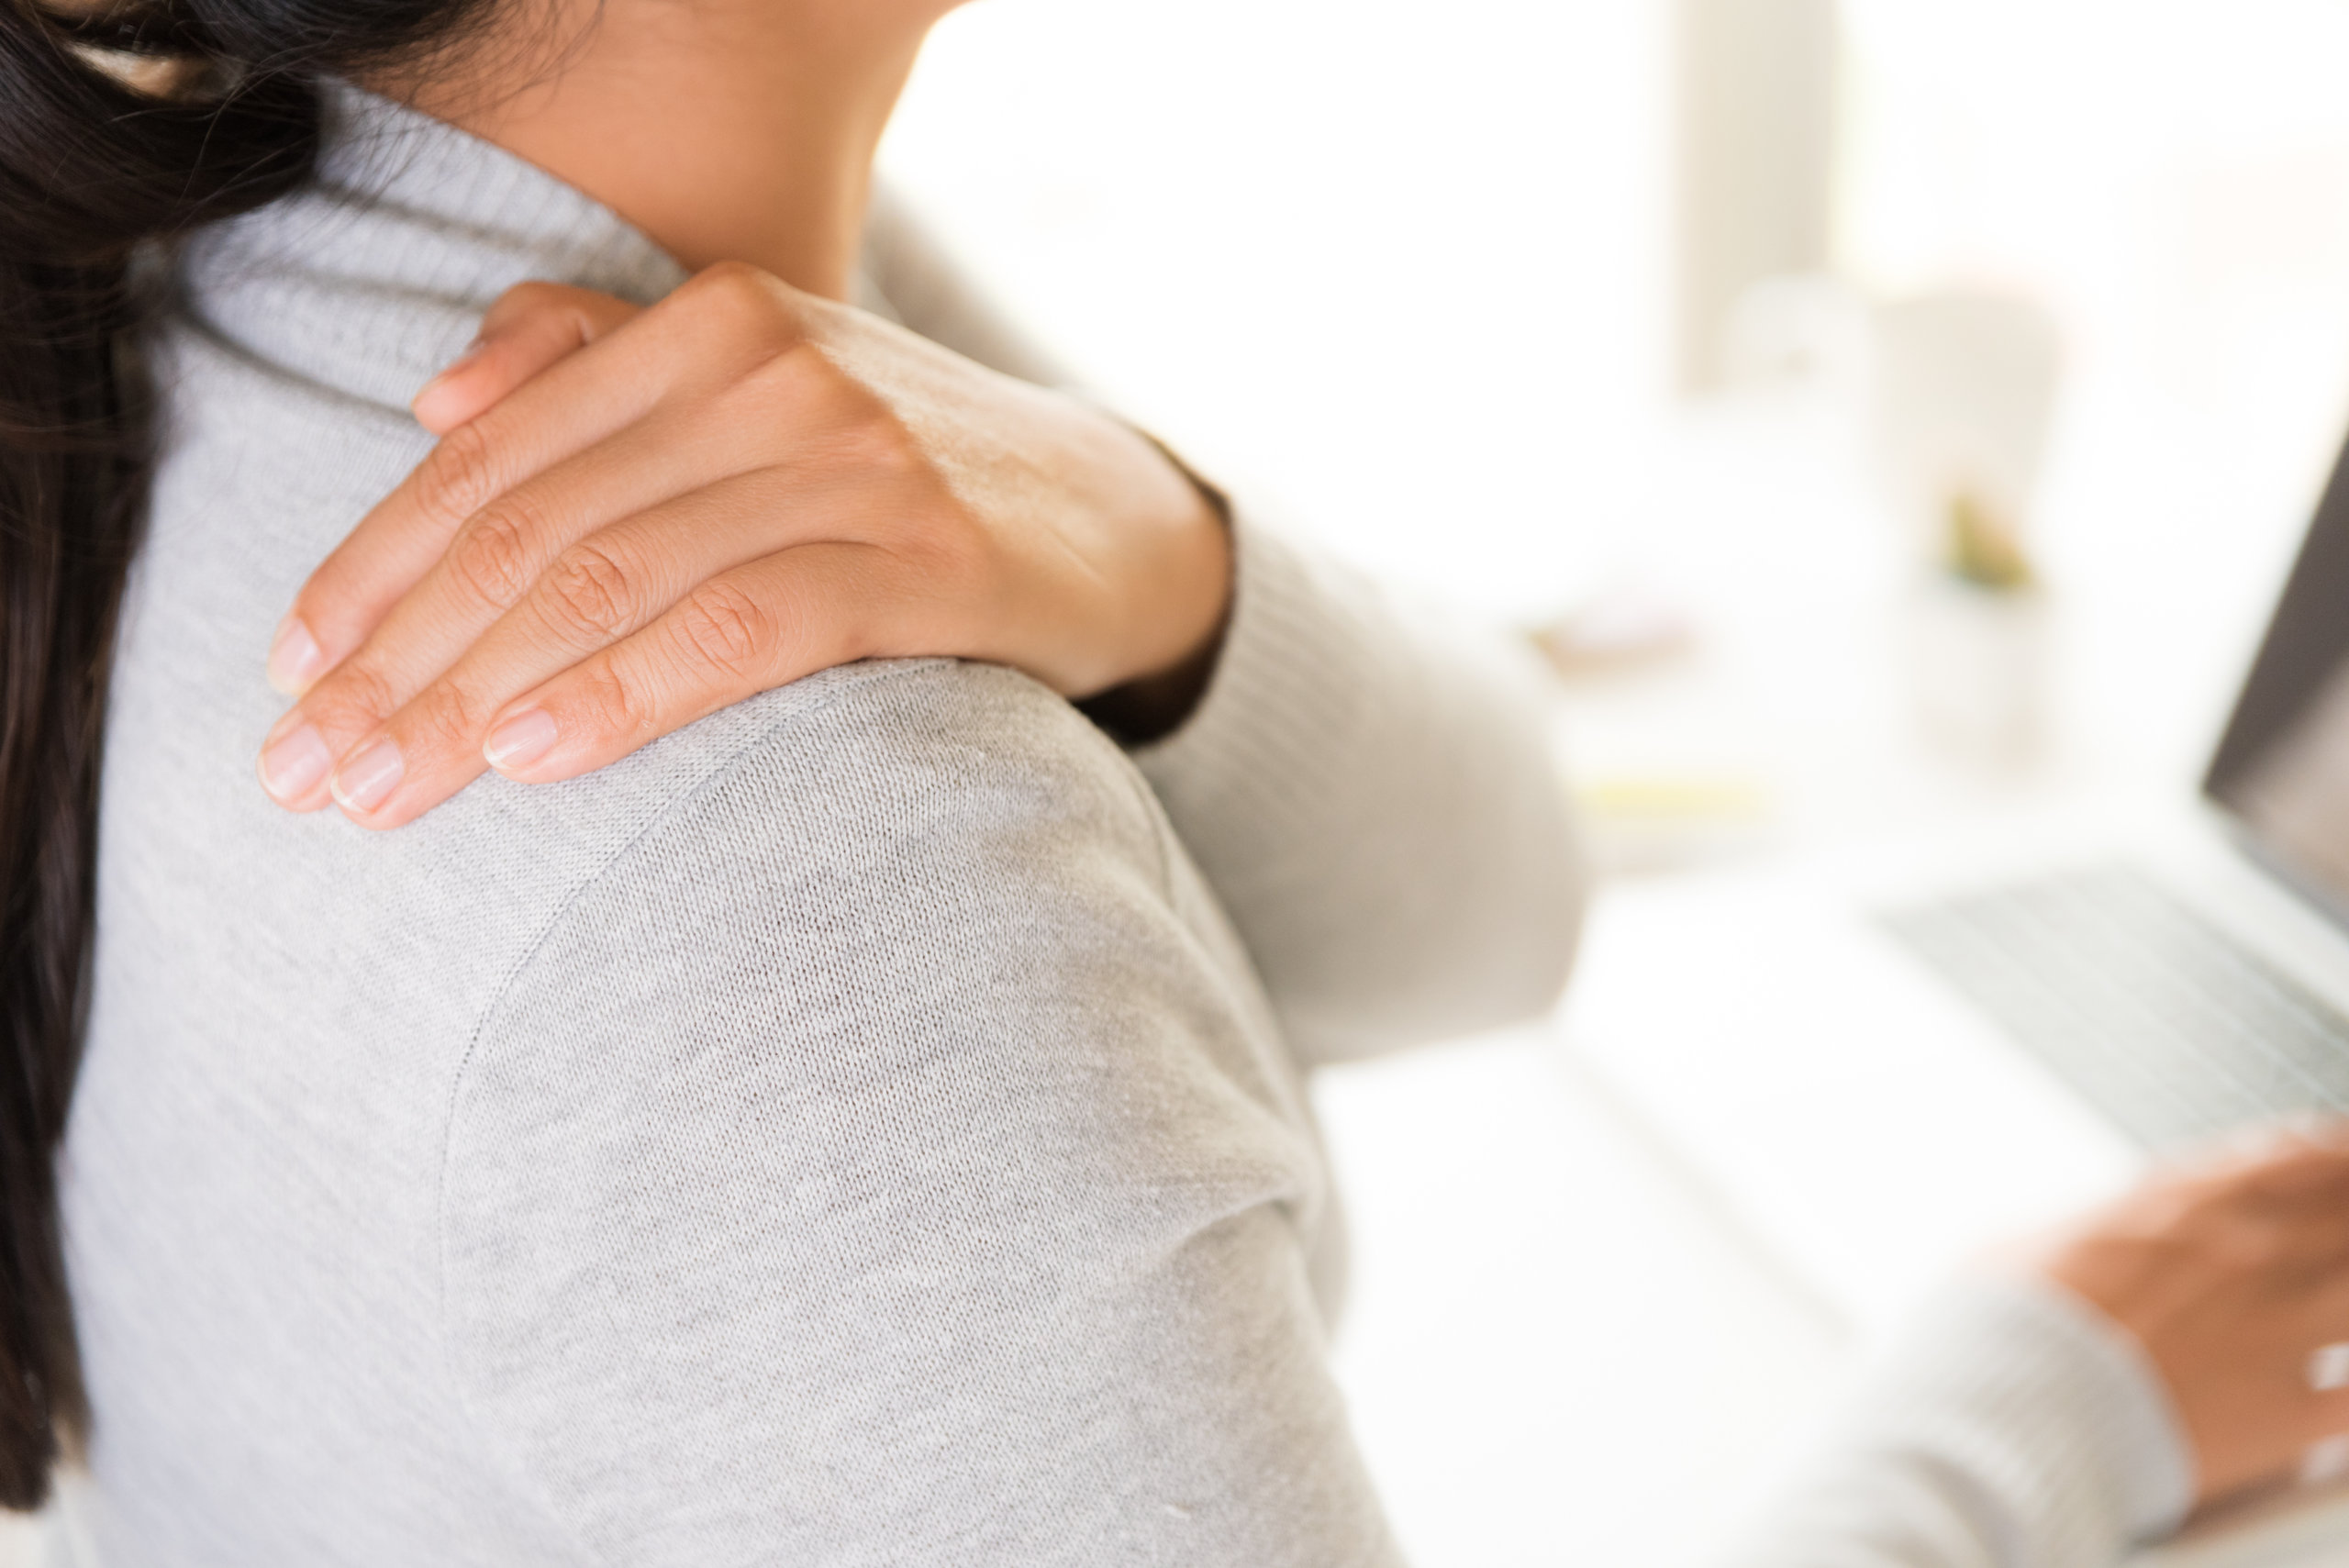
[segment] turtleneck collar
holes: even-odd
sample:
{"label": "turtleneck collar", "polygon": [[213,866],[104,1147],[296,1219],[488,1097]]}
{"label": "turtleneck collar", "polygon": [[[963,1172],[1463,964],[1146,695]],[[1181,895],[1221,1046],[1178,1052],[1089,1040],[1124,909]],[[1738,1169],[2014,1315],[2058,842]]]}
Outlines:
{"label": "turtleneck collar", "polygon": [[192,239],[180,262],[184,307],[197,325],[250,358],[310,384],[403,413],[422,384],[465,349],[484,310],[511,285],[531,280],[571,284],[650,305],[685,281],[681,266],[618,214],[549,173],[457,128],[347,83],[325,87],[325,140],[316,180],[295,195]]}

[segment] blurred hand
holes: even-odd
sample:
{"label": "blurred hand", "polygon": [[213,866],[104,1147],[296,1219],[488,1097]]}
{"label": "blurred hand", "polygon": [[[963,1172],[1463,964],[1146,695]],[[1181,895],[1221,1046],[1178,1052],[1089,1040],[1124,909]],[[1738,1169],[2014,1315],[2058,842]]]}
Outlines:
{"label": "blurred hand", "polygon": [[272,682],[299,699],[264,742],[259,773],[273,799],[298,811],[335,803],[362,826],[390,828],[412,820],[490,767],[525,783],[562,779],[596,769],[702,716],[827,667],[868,657],[945,655],[1011,664],[1066,695],[1196,692],[1231,595],[1231,544],[1220,516],[1195,484],[1149,440],[1085,404],[996,374],[868,315],[795,290],[754,268],[721,264],[647,311],[583,290],[526,284],[486,315],[481,345],[419,395],[416,415],[442,442],[319,568],[299,595],[269,657]]}
{"label": "blurred hand", "polygon": [[2034,1257],[2038,1270],[2105,1314],[2143,1347],[2168,1385],[2195,1451],[2199,1500],[2206,1503],[2289,1473],[2310,1446],[2349,1429],[2349,1390],[2320,1390],[2310,1384],[2311,1357],[2322,1347],[2349,1340],[2349,1132],[2288,1134],[2253,1152],[2231,1154],[2157,1177]]}

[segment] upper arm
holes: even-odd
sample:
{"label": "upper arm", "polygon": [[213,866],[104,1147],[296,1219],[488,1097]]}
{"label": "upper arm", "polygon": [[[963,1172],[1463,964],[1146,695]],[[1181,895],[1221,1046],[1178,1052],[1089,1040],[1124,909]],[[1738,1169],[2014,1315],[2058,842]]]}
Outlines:
{"label": "upper arm", "polygon": [[1243,523],[1236,606],[1220,664],[1199,711],[1170,739],[1140,753],[1140,764],[1248,946],[1293,1047],[1310,1061],[1335,1061],[1518,1022],[1553,1004],[1575,951],[1587,884],[1537,686],[1500,641],[1411,610],[1364,580]]}
{"label": "upper arm", "polygon": [[1105,743],[1036,731],[1082,722],[1017,676],[942,666],[940,676],[884,683],[753,752],[607,869],[559,920],[484,1029],[453,1113],[443,1227],[450,1347],[479,1420],[605,1561],[635,1564],[1326,1563],[1386,1562],[1388,1548],[1323,1363],[1304,1237],[1319,1220],[1321,1176],[1259,1008],[1169,893],[1154,822]]}

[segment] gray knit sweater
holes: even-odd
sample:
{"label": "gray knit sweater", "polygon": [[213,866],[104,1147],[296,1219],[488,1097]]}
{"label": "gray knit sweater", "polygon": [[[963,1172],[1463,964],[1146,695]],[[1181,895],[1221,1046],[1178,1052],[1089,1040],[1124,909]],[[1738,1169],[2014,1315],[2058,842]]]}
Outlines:
{"label": "gray knit sweater", "polygon": [[[1341,1271],[1335,1207],[1303,1088],[1310,1066],[1538,1012],[1564,977],[1581,880],[1529,693],[1506,656],[1413,617],[1242,521],[1236,619],[1215,684],[1185,730],[1137,758],[1020,675],[948,661],[863,663],[731,708],[586,780],[532,789],[490,779],[396,835],[279,812],[252,783],[251,755],[282,706],[260,673],[269,632],[306,572],[429,448],[404,406],[509,284],[551,277],[650,301],[680,281],[675,265],[607,210],[495,150],[376,100],[343,94],[320,184],[192,246],[165,350],[171,440],[122,637],[105,785],[95,1004],[62,1173],[69,1256],[96,1420],[90,1471],[58,1516],[56,1556],[107,1568],[532,1565],[1325,1568],[1396,1561],[1323,1356]],[[1787,1562],[2091,1562],[2174,1508],[2180,1465],[2160,1401],[2125,1350],[2052,1302],[1973,1297],[1893,1374],[1920,1393],[1869,1406],[1768,1535]],[[910,228],[887,221],[871,247],[872,302],[964,352],[1019,357]]]}

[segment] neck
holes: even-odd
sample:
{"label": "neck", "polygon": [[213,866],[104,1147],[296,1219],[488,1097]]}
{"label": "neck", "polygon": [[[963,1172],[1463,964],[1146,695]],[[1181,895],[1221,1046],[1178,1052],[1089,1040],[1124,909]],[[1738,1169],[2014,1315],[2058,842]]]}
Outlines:
{"label": "neck", "polygon": [[542,51],[492,43],[479,57],[513,64],[406,93],[417,106],[538,165],[613,208],[693,271],[724,260],[753,263],[807,293],[845,299],[855,270],[876,148],[938,6],[882,0],[561,0],[562,49],[551,71]]}

